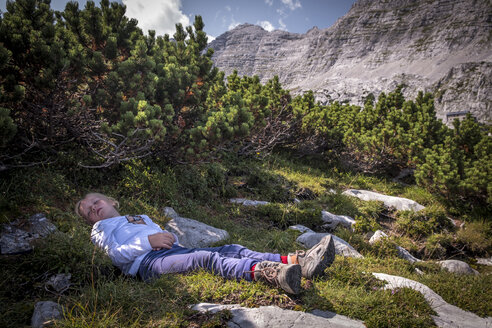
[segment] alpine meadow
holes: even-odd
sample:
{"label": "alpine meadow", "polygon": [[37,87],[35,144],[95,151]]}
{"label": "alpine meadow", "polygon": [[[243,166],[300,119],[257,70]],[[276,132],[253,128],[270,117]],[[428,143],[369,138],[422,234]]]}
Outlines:
{"label": "alpine meadow", "polygon": [[[293,318],[328,326],[334,315],[349,327],[492,327],[492,124],[476,120],[471,112],[447,125],[436,115],[435,99],[440,97],[422,89],[415,98],[406,97],[404,82],[389,91],[367,94],[359,105],[345,101],[319,102],[313,90],[297,93],[283,87],[278,75],[268,79],[240,74],[237,70],[228,75],[214,64],[202,16],[195,16],[192,26],[177,24],[174,35],[145,34],[133,19],[127,17],[125,4],[101,0],[99,4],[89,1],[82,9],[77,2],[68,2],[63,12],[51,9],[50,0],[7,0],[6,11],[0,15],[0,201],[1,246],[0,327],[35,327],[33,314],[40,301],[51,301],[57,312],[43,319],[56,327],[225,327],[276,326],[275,322],[298,324]],[[308,239],[326,233],[335,236],[336,258],[323,277],[302,280],[302,292],[294,296],[266,283],[228,280],[203,270],[179,274],[166,274],[150,282],[121,273],[104,252],[91,244],[91,228],[72,210],[79,199],[94,190],[119,200],[121,213],[147,214],[163,228],[181,216],[226,231],[228,236],[208,246],[238,244],[262,252],[286,254],[313,246]],[[267,315],[285,321],[258,322],[242,314],[272,306]],[[57,289],[53,279],[62,275],[70,278],[65,288]],[[219,311],[203,311],[194,305],[205,303],[219,305]],[[35,226],[49,223],[49,234]]]}

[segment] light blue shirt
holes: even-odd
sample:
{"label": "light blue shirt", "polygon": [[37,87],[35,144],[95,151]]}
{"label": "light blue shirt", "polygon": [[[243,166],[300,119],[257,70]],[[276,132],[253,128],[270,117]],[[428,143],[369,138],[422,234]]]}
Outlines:
{"label": "light blue shirt", "polygon": [[[120,216],[106,219],[96,222],[93,226],[91,234],[91,239],[94,244],[108,254],[113,264],[122,270],[124,274],[132,275],[136,274],[142,260],[152,249],[147,236],[157,233],[164,232],[158,224],[154,223],[147,215],[138,215],[144,220],[145,224],[140,224],[130,223],[125,216]],[[175,243],[179,243],[177,237],[174,233]]]}

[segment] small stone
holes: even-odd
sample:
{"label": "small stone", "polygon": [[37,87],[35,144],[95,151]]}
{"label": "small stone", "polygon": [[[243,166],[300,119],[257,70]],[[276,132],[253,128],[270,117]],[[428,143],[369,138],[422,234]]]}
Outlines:
{"label": "small stone", "polygon": [[9,255],[20,254],[32,251],[32,247],[30,243],[32,239],[31,235],[25,231],[11,226],[5,225],[4,231],[0,238],[0,242],[1,254]]}
{"label": "small stone", "polygon": [[398,256],[410,262],[410,263],[421,262],[421,260],[415,257],[408,251],[400,246],[396,246],[398,251]]}
{"label": "small stone", "polygon": [[477,258],[477,264],[484,265],[492,266],[492,257],[488,258]]}
{"label": "small stone", "polygon": [[44,214],[40,213],[33,215],[28,219],[30,226],[29,231],[30,233],[39,235],[41,237],[45,237],[51,233],[57,230],[56,226],[48,220]]}
{"label": "small stone", "polygon": [[62,311],[63,313],[62,307],[58,304],[54,302],[50,301],[41,301],[36,303],[33,315],[31,319],[31,326],[34,328],[39,328],[46,327],[52,324],[56,320],[62,318]]}
{"label": "small stone", "polygon": [[478,271],[477,271],[472,268],[465,262],[457,260],[446,260],[444,261],[439,261],[438,263],[442,268],[454,273],[461,274],[472,274],[479,275]]}
{"label": "small stone", "polygon": [[289,229],[300,231],[302,233],[310,232],[313,233],[315,232],[309,228],[299,224],[291,226],[290,225]]}
{"label": "small stone", "polygon": [[51,276],[49,280],[45,283],[45,285],[48,289],[52,289],[58,293],[62,293],[66,291],[70,287],[71,283],[70,284],[71,274],[57,274],[52,276]]}
{"label": "small stone", "polygon": [[0,242],[1,254],[9,254],[9,255],[26,253],[32,250],[31,241],[41,237],[43,238],[56,230],[56,226],[49,221],[44,214],[39,213],[32,216],[27,221],[27,225],[25,220],[17,220],[9,224],[4,224],[2,227],[2,232],[0,238]]}
{"label": "small stone", "polygon": [[229,200],[232,203],[242,204],[244,206],[255,206],[266,205],[270,203],[266,201],[264,201],[250,200],[242,198],[234,198]]}
{"label": "small stone", "polygon": [[322,217],[321,218],[324,223],[323,227],[331,230],[335,230],[338,225],[342,225],[344,227],[348,229],[353,230],[352,226],[357,222],[352,218],[348,216],[342,215],[336,215],[326,211],[322,211],[321,213]]}
{"label": "small stone", "polygon": [[382,239],[383,238],[387,238],[388,236],[387,234],[380,230],[377,230],[370,239],[369,242],[370,244],[374,244],[376,242]]}

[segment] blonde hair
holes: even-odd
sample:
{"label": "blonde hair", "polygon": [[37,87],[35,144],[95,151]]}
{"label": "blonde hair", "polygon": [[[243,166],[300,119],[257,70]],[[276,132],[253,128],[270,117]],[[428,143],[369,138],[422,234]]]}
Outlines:
{"label": "blonde hair", "polygon": [[75,213],[80,217],[85,218],[85,217],[82,212],[81,214],[80,208],[81,202],[90,196],[98,196],[102,198],[104,198],[112,202],[114,207],[117,209],[119,208],[119,202],[115,199],[113,198],[100,193],[88,193],[80,200],[76,203],[75,208]]}

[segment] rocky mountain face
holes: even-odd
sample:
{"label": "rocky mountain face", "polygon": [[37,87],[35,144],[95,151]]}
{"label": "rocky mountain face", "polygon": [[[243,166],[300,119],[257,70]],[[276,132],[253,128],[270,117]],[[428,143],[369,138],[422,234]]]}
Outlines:
{"label": "rocky mountain face", "polygon": [[347,102],[361,105],[368,94],[372,93],[376,96],[382,92],[390,92],[399,84],[403,83],[405,96],[413,99],[419,90],[435,92],[437,116],[446,121],[458,112],[470,112],[481,122],[492,122],[492,3],[488,0],[359,0],[352,7],[349,12],[329,28],[320,30],[316,26],[303,35],[277,30],[270,33],[258,26],[245,24],[223,34],[208,45],[215,50],[213,62],[228,75],[236,69],[240,75],[258,75],[263,83],[277,74],[285,88],[290,89],[292,94],[300,94],[308,90],[313,90],[318,100],[324,104],[334,101]]}

